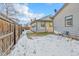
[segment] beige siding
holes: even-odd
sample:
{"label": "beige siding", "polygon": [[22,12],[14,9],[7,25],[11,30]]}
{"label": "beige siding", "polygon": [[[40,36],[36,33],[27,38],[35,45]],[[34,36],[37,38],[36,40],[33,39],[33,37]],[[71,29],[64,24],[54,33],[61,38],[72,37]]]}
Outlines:
{"label": "beige siding", "polygon": [[[63,32],[62,33],[66,31],[68,31],[73,34],[79,34],[79,4],[75,3],[71,4],[69,4],[56,16],[54,20],[54,27],[55,31],[59,32]],[[65,16],[70,16],[68,15],[73,15],[73,26],[71,27],[65,27]]]}
{"label": "beige siding", "polygon": [[[46,31],[49,32],[53,32],[53,24],[52,23],[54,22],[46,22]],[[51,26],[49,26],[49,23],[51,23]]]}

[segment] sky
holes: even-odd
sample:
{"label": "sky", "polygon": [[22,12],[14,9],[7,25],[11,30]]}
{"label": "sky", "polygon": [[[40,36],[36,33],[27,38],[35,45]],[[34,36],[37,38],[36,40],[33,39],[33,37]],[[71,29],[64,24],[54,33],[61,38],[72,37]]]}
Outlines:
{"label": "sky", "polygon": [[[34,18],[38,19],[48,15],[52,15],[53,16],[55,14],[54,9],[58,10],[57,11],[61,8],[63,8],[61,7],[65,4],[61,3],[23,3],[25,4],[21,3],[14,3],[13,5],[15,9],[19,14],[18,14],[17,18],[20,19],[20,22],[18,23],[23,24],[30,24],[31,20],[29,19],[34,19]],[[2,9],[2,7],[0,6],[1,11]]]}
{"label": "sky", "polygon": [[[53,16],[55,14],[54,9],[58,10],[57,11],[61,8],[63,8],[61,7],[65,4],[61,3],[28,3],[30,4],[25,4],[27,8],[26,7],[27,11],[26,13],[30,15],[26,15],[28,16],[27,19],[28,20],[27,23],[29,23],[31,21],[29,20],[33,18],[37,18],[38,19],[48,15],[52,15]],[[30,19],[28,19],[29,17]]]}
{"label": "sky", "polygon": [[35,13],[40,13],[38,14],[42,13],[46,15],[53,14],[54,13],[54,9],[60,10],[59,9],[64,5],[61,3],[34,3],[36,4],[33,3],[31,4],[28,5],[28,6],[31,10],[31,11]]}

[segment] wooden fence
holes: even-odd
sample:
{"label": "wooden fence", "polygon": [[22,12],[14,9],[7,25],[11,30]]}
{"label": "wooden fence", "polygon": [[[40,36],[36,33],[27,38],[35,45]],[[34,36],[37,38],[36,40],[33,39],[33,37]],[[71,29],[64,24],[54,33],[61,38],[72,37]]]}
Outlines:
{"label": "wooden fence", "polygon": [[4,52],[4,55],[10,53],[10,51],[14,44],[16,44],[16,42],[17,42],[19,38],[21,33],[22,33],[21,26],[9,20],[10,21],[6,21],[8,20],[0,17],[0,50],[3,54]]}
{"label": "wooden fence", "polygon": [[15,32],[14,37],[15,38],[14,41],[15,39],[14,44],[16,44],[20,36],[21,33],[22,35],[22,27],[19,25],[15,25],[14,34]]}

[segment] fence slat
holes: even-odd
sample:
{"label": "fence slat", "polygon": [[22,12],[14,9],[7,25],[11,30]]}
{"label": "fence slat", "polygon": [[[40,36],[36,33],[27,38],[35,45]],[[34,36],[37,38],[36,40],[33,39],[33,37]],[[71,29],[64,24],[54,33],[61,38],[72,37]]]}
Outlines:
{"label": "fence slat", "polygon": [[8,36],[13,35],[13,32],[6,34],[2,36],[0,36],[0,39],[2,39]]}

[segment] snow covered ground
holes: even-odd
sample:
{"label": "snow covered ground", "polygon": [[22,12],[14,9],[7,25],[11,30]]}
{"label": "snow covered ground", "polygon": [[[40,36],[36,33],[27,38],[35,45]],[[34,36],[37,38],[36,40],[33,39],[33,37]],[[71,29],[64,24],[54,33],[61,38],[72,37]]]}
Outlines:
{"label": "snow covered ground", "polygon": [[61,37],[63,36],[49,35],[41,37],[37,36],[39,37],[32,37],[32,39],[28,39],[26,33],[28,31],[24,31],[22,35],[22,36],[18,42],[15,46],[14,50],[12,50],[12,52],[8,55],[11,56],[73,56],[71,55],[78,56],[79,54],[79,41],[68,39],[70,38]]}

